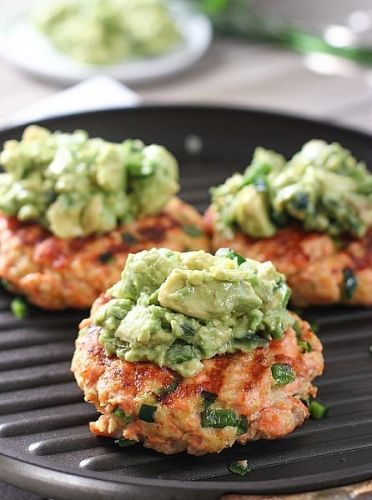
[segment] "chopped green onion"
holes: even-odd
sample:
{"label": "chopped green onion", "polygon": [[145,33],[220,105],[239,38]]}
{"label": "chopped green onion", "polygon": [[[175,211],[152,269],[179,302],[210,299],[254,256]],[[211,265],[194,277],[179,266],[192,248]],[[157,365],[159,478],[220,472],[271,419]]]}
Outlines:
{"label": "chopped green onion", "polygon": [[193,359],[199,354],[196,350],[192,345],[179,343],[175,342],[168,350],[166,356],[167,362],[172,365],[182,363]]}
{"label": "chopped green onion", "polygon": [[5,279],[2,279],[0,280],[1,284],[5,290],[10,291],[14,290],[13,289],[13,288],[10,282],[9,281]]}
{"label": "chopped green onion", "polygon": [[111,262],[114,260],[114,255],[110,252],[106,252],[101,254],[100,254],[98,258],[101,263],[104,264]]}
{"label": "chopped green onion", "polygon": [[126,426],[128,424],[133,421],[133,417],[126,415],[124,411],[119,407],[118,407],[113,411],[113,415],[114,415],[120,419]]}
{"label": "chopped green onion", "polygon": [[278,227],[282,228],[286,226],[288,223],[288,216],[284,213],[280,213],[276,211],[272,210],[271,209],[270,218],[274,224]]}
{"label": "chopped green onion", "polygon": [[127,166],[129,175],[132,177],[137,178],[145,178],[150,176],[154,174],[155,170],[154,165],[151,163],[133,162]]}
{"label": "chopped green onion", "polygon": [[244,180],[243,185],[248,185],[255,182],[258,178],[261,178],[266,179],[267,175],[272,171],[272,165],[271,165],[267,163],[261,163],[261,162],[254,165],[253,165],[247,170],[245,175],[244,176]]}
{"label": "chopped green onion", "polygon": [[342,298],[348,300],[352,299],[353,296],[358,284],[357,279],[352,269],[346,267],[343,271],[343,279]]}
{"label": "chopped green onion", "polygon": [[319,331],[319,326],[317,322],[315,321],[311,321],[310,324],[311,329],[314,333],[318,333]]}
{"label": "chopped green onion", "polygon": [[218,249],[215,255],[217,256],[224,257],[228,258],[232,260],[236,260],[237,264],[240,265],[247,261],[246,260],[243,256],[242,256],[236,252],[231,249],[227,248],[222,248]]}
{"label": "chopped green onion", "polygon": [[115,440],[115,444],[116,444],[121,447],[127,447],[132,446],[138,443],[138,442],[134,440],[124,439],[126,438],[121,438],[117,440]]}
{"label": "chopped green onion", "polygon": [[188,336],[192,336],[195,334],[195,330],[194,328],[191,324],[187,323],[183,323],[181,324],[181,328],[182,330],[184,335]]}
{"label": "chopped green onion", "polygon": [[183,231],[190,236],[195,238],[198,237],[202,236],[204,233],[202,229],[195,225],[183,225]]}
{"label": "chopped green onion", "polygon": [[136,237],[130,233],[128,232],[124,232],[122,235],[122,241],[129,245],[134,245],[138,243],[138,241]]}
{"label": "chopped green onion", "polygon": [[229,2],[229,0],[203,0],[200,2],[200,6],[206,14],[211,15],[221,14],[227,6]]}
{"label": "chopped green onion", "polygon": [[19,298],[16,298],[11,301],[10,308],[13,315],[19,319],[24,319],[28,314],[28,307],[26,303],[23,299]]}
{"label": "chopped green onion", "polygon": [[140,408],[138,416],[140,420],[142,420],[146,422],[153,423],[155,420],[155,415],[157,408],[157,406],[148,405],[146,404],[142,404]]}
{"label": "chopped green onion", "polygon": [[241,416],[238,423],[237,428],[237,434],[240,435],[244,434],[247,432],[248,428],[248,422],[245,416]]}
{"label": "chopped green onion", "polygon": [[300,348],[305,352],[310,352],[312,351],[312,347],[310,343],[308,341],[302,340],[297,340],[297,343]]}
{"label": "chopped green onion", "polygon": [[308,405],[310,414],[312,418],[317,419],[322,419],[326,417],[329,410],[329,407],[328,407],[319,401],[315,399],[310,399]]}
{"label": "chopped green onion", "polygon": [[295,307],[291,309],[293,310],[292,311],[299,316],[303,316],[302,315],[303,312],[301,308]]}
{"label": "chopped green onion", "polygon": [[158,394],[161,397],[170,394],[176,390],[180,382],[180,379],[178,378],[174,378],[172,382],[169,385],[159,389]]}
{"label": "chopped green onion", "polygon": [[258,192],[267,192],[268,190],[268,184],[267,180],[263,177],[259,177],[253,181],[253,184],[255,188]]}
{"label": "chopped green onion", "polygon": [[225,428],[223,427],[231,426],[236,427],[239,423],[239,418],[233,410],[227,409],[208,409],[208,408],[202,412],[201,417],[201,421],[202,427]]}
{"label": "chopped green onion", "polygon": [[252,470],[248,467],[247,460],[241,460],[239,461],[234,461],[229,464],[228,469],[231,472],[238,475],[243,476]]}
{"label": "chopped green onion", "polygon": [[296,376],[296,375],[293,369],[290,364],[284,364],[278,363],[271,366],[271,370],[273,378],[274,378],[277,383],[277,385],[286,385],[293,382],[295,380]]}
{"label": "chopped green onion", "polygon": [[201,396],[203,399],[204,403],[204,407],[207,408],[213,404],[216,400],[217,399],[217,395],[213,393],[207,391],[203,391],[201,392]]}
{"label": "chopped green onion", "polygon": [[331,236],[333,242],[337,249],[341,249],[344,248],[345,244],[345,242],[338,236]]}
{"label": "chopped green onion", "polygon": [[306,193],[297,193],[296,197],[292,200],[291,205],[297,210],[306,210],[309,204],[309,195]]}
{"label": "chopped green onion", "polygon": [[296,334],[297,339],[301,339],[302,332],[301,329],[300,323],[297,319],[292,326],[292,327]]}

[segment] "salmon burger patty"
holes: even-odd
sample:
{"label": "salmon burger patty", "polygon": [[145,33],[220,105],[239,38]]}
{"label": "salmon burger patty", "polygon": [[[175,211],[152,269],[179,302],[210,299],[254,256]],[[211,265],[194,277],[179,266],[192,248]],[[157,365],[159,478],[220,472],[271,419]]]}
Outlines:
{"label": "salmon burger patty", "polygon": [[205,226],[212,239],[212,251],[222,247],[228,247],[245,256],[262,262],[271,260],[279,271],[286,275],[287,282],[292,290],[292,303],[298,306],[319,305],[340,303],[372,306],[372,229],[364,237],[357,239],[347,238],[341,245],[328,235],[316,232],[306,232],[300,227],[296,226],[280,229],[274,236],[264,239],[256,239],[240,231],[235,231],[232,238],[226,238],[221,233],[214,231],[213,214],[213,209],[209,209],[205,216]]}
{"label": "salmon burger patty", "polygon": [[[78,384],[85,394],[85,400],[95,405],[98,411],[102,414],[96,422],[90,424],[91,430],[97,435],[143,443],[147,447],[169,454],[185,451],[194,455],[220,451],[236,442],[242,444],[262,438],[269,439],[279,438],[291,432],[303,423],[310,414],[303,400],[316,395],[316,390],[311,381],[323,371],[322,345],[306,321],[297,320],[297,333],[290,326],[281,340],[271,340],[266,347],[260,347],[251,351],[220,355],[203,361],[203,368],[194,376],[183,378],[170,369],[150,362],[127,362],[114,355],[108,356],[99,340],[101,330],[90,318],[82,322],[72,366]],[[277,379],[277,371],[291,372],[294,377]],[[151,406],[143,403],[150,395],[156,398],[156,404]],[[304,351],[299,341],[299,337],[310,347]],[[101,304],[111,298],[97,300],[97,304]]]}
{"label": "salmon burger patty", "polygon": [[327,143],[321,140],[310,140],[289,161],[276,152],[259,147],[254,152],[251,162],[243,173],[236,173],[219,186],[211,189],[212,203],[205,215],[206,230],[212,235],[212,248],[229,247],[247,257],[262,261],[271,260],[280,272],[284,273],[293,292],[292,303],[301,306],[342,303],[347,304],[372,305],[372,174],[364,163],[358,160],[346,149],[337,143]]}
{"label": "salmon burger patty", "polygon": [[119,227],[102,235],[66,239],[58,238],[39,224],[19,222],[15,217],[0,215],[0,276],[11,290],[25,295],[30,302],[46,309],[81,308],[89,308],[99,294],[115,283],[119,279],[128,254],[137,252],[154,247],[166,247],[176,250],[209,249],[209,241],[202,230],[202,218],[194,208],[174,197],[159,214],[143,216],[131,223]]}

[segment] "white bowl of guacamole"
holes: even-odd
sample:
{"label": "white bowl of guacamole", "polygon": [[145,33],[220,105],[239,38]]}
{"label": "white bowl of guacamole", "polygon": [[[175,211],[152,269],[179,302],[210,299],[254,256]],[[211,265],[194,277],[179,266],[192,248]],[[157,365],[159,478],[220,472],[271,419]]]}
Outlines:
{"label": "white bowl of guacamole", "polygon": [[[151,23],[140,23],[142,34],[141,39],[129,41],[119,37],[111,37],[108,43],[105,33],[98,29],[99,37],[95,31],[97,26],[92,19],[90,23],[91,34],[86,33],[84,16],[82,16],[82,31],[86,34],[81,37],[82,43],[80,49],[68,48],[69,30],[78,31],[79,15],[72,24],[60,25],[58,32],[51,21],[39,19],[36,23],[32,15],[34,3],[18,0],[2,8],[2,18],[0,22],[0,52],[3,57],[20,68],[40,77],[65,85],[69,85],[91,77],[104,74],[129,84],[140,83],[166,77],[190,67],[205,54],[210,44],[212,35],[211,23],[207,17],[195,11],[186,1],[178,0],[172,3],[172,17],[174,24],[168,20],[163,28],[159,27],[158,13],[152,12],[156,29],[152,30]],[[134,15],[131,25],[135,32],[140,32],[135,27],[139,21]],[[157,40],[150,41],[152,32]],[[44,34],[39,28],[44,22]],[[143,3],[150,0],[138,0]],[[100,41],[104,43],[104,47],[100,46]],[[89,35],[94,41],[90,42]],[[94,0],[98,3],[103,0]]]}

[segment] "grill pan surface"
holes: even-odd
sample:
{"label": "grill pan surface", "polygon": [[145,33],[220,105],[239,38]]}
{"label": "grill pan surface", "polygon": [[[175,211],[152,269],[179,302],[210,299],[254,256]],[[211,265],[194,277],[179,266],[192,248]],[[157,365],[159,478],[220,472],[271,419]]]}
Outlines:
{"label": "grill pan surface", "polygon": [[[367,348],[372,342],[372,310],[346,307],[319,308],[306,311],[305,317],[317,320],[325,350],[326,372],[317,382],[321,399],[331,407],[328,419],[310,421],[290,436],[277,441],[260,441],[244,446],[236,446],[217,455],[191,457],[186,455],[164,456],[138,446],[122,450],[106,439],[95,437],[88,432],[87,423],[96,417],[95,409],[84,402],[69,370],[77,324],[88,313],[80,312],[47,313],[34,309],[26,320],[16,320],[9,311],[10,296],[2,291],[0,301],[0,479],[41,494],[63,499],[149,499],[155,496],[159,499],[214,498],[228,492],[279,494],[325,488],[372,478],[372,360]],[[362,133],[295,117],[237,109],[177,106],[173,107],[154,107],[89,113],[48,120],[42,123],[51,128],[69,131],[80,128],[113,141],[119,141],[126,137],[136,137],[166,145],[178,157],[181,167],[182,198],[204,211],[208,203],[208,188],[224,180],[226,176],[245,167],[255,146],[260,145],[276,149],[289,157],[307,140],[314,137],[338,141],[352,150],[357,157],[372,165],[371,137]],[[253,472],[242,478],[229,473],[226,466],[231,460],[247,458]],[[23,126],[0,132],[0,143],[7,139],[20,137]]]}

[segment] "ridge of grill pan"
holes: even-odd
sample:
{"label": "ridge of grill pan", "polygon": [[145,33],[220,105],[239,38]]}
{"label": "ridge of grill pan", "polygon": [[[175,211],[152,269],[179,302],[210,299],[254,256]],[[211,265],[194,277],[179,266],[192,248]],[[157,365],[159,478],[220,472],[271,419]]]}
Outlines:
{"label": "ridge of grill pan", "polygon": [[[95,409],[84,402],[69,371],[69,367],[78,321],[88,313],[72,311],[49,313],[32,308],[30,317],[23,321],[15,319],[9,312],[10,296],[2,291],[0,301],[0,478],[16,485],[57,499],[104,498],[153,499],[155,486],[159,500],[192,498],[201,493],[206,500],[213,499],[226,492],[279,494],[326,488],[372,478],[372,359],[367,348],[372,342],[372,310],[346,307],[313,308],[304,315],[320,324],[320,336],[325,348],[326,372],[318,381],[320,399],[331,407],[328,419],[309,422],[291,435],[276,441],[257,441],[244,447],[238,445],[217,455],[194,457],[185,455],[165,456],[138,446],[122,450],[107,439],[97,438],[90,434],[87,423],[97,415]],[[290,155],[305,141],[314,137],[341,142],[359,158],[372,165],[371,137],[365,134],[310,120],[256,111],[212,107],[151,106],[135,109],[113,110],[73,115],[40,122],[53,129],[71,130],[79,128],[114,141],[126,137],[140,137],[146,142],[158,142],[170,148],[181,162],[181,197],[203,211],[208,203],[208,188],[222,181],[233,172],[244,168],[255,146],[262,145]],[[237,459],[247,459],[252,470],[243,479],[228,472],[227,463]],[[23,127],[0,131],[0,141],[19,137]],[[196,138],[201,148],[189,148]]]}

